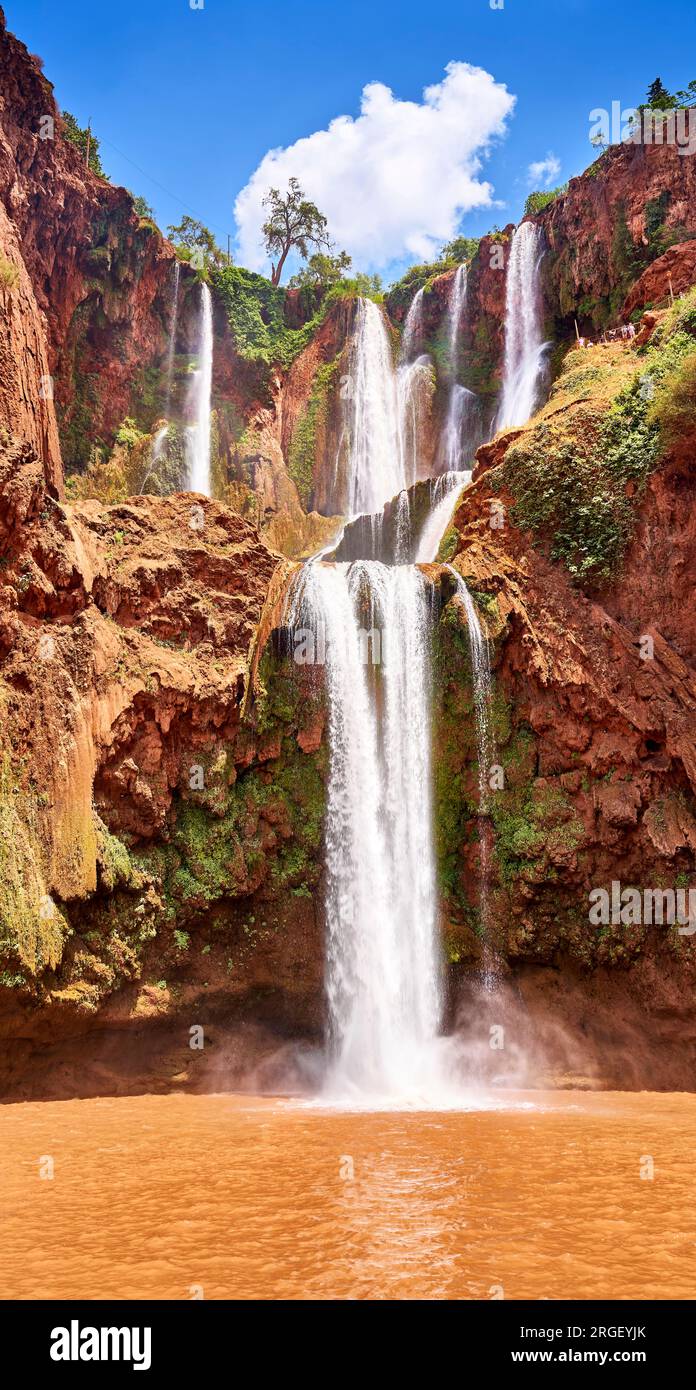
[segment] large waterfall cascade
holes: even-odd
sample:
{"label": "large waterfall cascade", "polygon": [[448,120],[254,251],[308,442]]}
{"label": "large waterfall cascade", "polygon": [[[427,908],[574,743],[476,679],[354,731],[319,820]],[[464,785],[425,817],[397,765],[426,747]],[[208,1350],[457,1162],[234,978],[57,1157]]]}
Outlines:
{"label": "large waterfall cascade", "polygon": [[210,460],[211,407],[213,351],[213,322],[211,293],[208,285],[201,283],[200,289],[201,293],[198,346],[198,366],[193,376],[189,394],[188,406],[191,420],[187,433],[190,490],[210,496],[211,491]]}
{"label": "large waterfall cascade", "polygon": [[526,423],[538,406],[542,391],[549,344],[542,340],[540,268],[544,253],[543,232],[533,222],[523,222],[513,234],[508,257],[506,280],[505,346],[502,393],[495,428],[500,429]]}
{"label": "large waterfall cascade", "polygon": [[[411,550],[409,495],[400,440],[398,374],[422,345],[421,305],[414,300],[405,330],[406,346],[394,370],[385,323],[378,306],[364,299],[358,306],[350,362],[349,515],[380,512],[388,500],[397,497],[392,564],[362,559],[349,564],[324,563],[321,553],[302,567],[289,593],[285,622],[291,633],[321,632],[328,707],[329,761],[325,831],[327,948],[326,979],[330,1042],[325,1089],[327,1098],[350,1104],[456,1103],[457,1088],[448,1075],[446,1042],[442,1037],[442,990],[438,886],[434,843],[431,753],[432,592],[429,579],[414,565],[402,563]],[[488,767],[485,690],[490,686],[487,646],[465,582],[453,571],[466,610],[470,637],[480,765]],[[459,467],[431,483],[431,508],[418,543],[418,557],[432,561],[468,473]]]}

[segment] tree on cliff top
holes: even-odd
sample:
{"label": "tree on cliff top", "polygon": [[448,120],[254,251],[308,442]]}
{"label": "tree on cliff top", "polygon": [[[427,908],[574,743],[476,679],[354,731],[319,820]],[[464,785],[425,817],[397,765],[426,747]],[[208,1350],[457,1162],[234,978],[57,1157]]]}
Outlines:
{"label": "tree on cliff top", "polygon": [[88,166],[91,172],[101,178],[106,179],[107,177],[102,167],[99,154],[99,141],[92,132],[90,128],[81,128],[72,114],[64,110],[61,115],[62,125],[62,131],[64,138],[77,146],[86,157],[89,149]]}
{"label": "tree on cliff top", "polygon": [[449,261],[462,262],[471,260],[477,251],[480,240],[478,237],[470,237],[459,235],[443,246],[438,259],[444,262]]}
{"label": "tree on cliff top", "polygon": [[309,287],[320,289],[328,289],[342,281],[351,265],[351,257],[343,251],[334,256],[324,252],[316,252],[310,257],[308,262],[289,282],[290,287],[297,288]]}
{"label": "tree on cliff top", "polygon": [[327,231],[327,219],[312,202],[306,198],[296,178],[290,177],[287,194],[283,197],[277,189],[271,188],[262,203],[269,208],[269,215],[262,228],[267,254],[278,259],[272,265],[272,285],[279,285],[286,258],[291,250],[295,249],[306,260],[311,246],[330,252],[333,245]]}
{"label": "tree on cliff top", "polygon": [[185,213],[180,224],[167,226],[169,238],[179,251],[180,257],[192,263],[196,269],[203,270],[212,267],[219,268],[229,263],[225,254],[218,246],[213,234],[205,225]]}
{"label": "tree on cliff top", "polygon": [[664,85],[659,75],[649,86],[646,101],[639,106],[638,110],[664,110],[664,111],[696,105],[696,80],[690,81],[686,89],[681,89],[674,93],[670,93]]}

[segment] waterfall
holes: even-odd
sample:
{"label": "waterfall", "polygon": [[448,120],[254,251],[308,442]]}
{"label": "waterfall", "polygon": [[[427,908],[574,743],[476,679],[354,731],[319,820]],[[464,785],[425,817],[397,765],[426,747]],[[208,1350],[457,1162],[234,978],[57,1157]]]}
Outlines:
{"label": "waterfall", "polygon": [[168,348],[166,366],[166,381],[165,416],[169,420],[173,379],[173,372],[178,316],[178,304],[180,269],[180,262],[175,258],[174,265],[174,282],[170,315]]}
{"label": "waterfall", "polygon": [[164,424],[157,432],[153,440],[150,454],[149,465],[139,490],[139,495],[144,495],[146,485],[157,464],[162,456],[165,442],[168,432],[168,425]]}
{"label": "waterfall", "polygon": [[326,821],[327,994],[331,1048],[326,1090],[331,1099],[386,1098],[393,1102],[432,1096],[437,1086],[441,998],[436,875],[433,841],[430,753],[430,665],[431,610],[426,580],[416,568],[367,562],[332,566],[310,562],[301,572],[292,597],[289,618],[291,629],[325,632],[329,762]]}
{"label": "waterfall", "polygon": [[450,382],[447,411],[439,445],[439,468],[441,472],[457,472],[472,459],[482,438],[479,400],[475,393],[457,382],[460,334],[467,298],[468,274],[467,264],[463,263],[457,267],[452,283],[448,309],[448,349]]}
{"label": "waterfall", "polygon": [[[431,760],[432,585],[423,572],[403,561],[412,553],[410,481],[413,465],[404,442],[409,436],[416,469],[418,436],[411,390],[418,371],[431,371],[427,356],[401,361],[395,374],[384,317],[373,301],[359,300],[349,358],[346,428],[349,436],[347,491],[349,517],[369,514],[375,547],[386,502],[395,499],[391,564],[372,559],[346,563],[324,562],[322,552],[302,567],[290,588],[283,622],[298,660],[310,635],[315,659],[324,665],[329,756],[325,822],[326,991],[329,1040],[324,1096],[334,1103],[459,1105],[462,1089],[450,1081],[451,1053],[441,1034],[443,1007]],[[485,818],[492,751],[489,650],[464,580],[451,570],[468,618],[479,773],[480,815]],[[469,473],[453,468],[431,484],[431,506],[418,543],[418,562],[432,561]],[[402,359],[417,351],[422,342],[418,305],[413,304]],[[481,918],[487,922],[488,839],[481,833]],[[458,333],[467,277],[458,271],[451,315]],[[460,442],[470,393],[452,382]]]}
{"label": "waterfall", "polygon": [[398,443],[401,473],[405,487],[413,486],[419,478],[421,442],[425,415],[429,403],[432,380],[432,369],[430,359],[427,354],[422,354],[412,362],[399,364],[396,375]]}
{"label": "waterfall", "polygon": [[525,424],[538,406],[542,389],[549,344],[542,341],[539,274],[544,251],[542,230],[531,222],[523,222],[514,232],[508,257],[506,287],[505,346],[502,396],[496,419],[496,429]]}
{"label": "waterfall", "polygon": [[209,496],[211,490],[210,465],[211,399],[213,351],[212,299],[208,286],[201,282],[201,295],[198,354],[198,367],[193,377],[189,395],[189,409],[194,421],[187,430],[189,466],[189,487],[191,491],[202,493]]}
{"label": "waterfall", "polygon": [[458,471],[463,462],[468,462],[472,459],[481,440],[479,402],[477,396],[467,388],[455,382],[450,387],[448,409],[440,443],[440,466],[443,472]]}
{"label": "waterfall", "polygon": [[400,353],[400,361],[406,363],[415,355],[415,351],[422,340],[423,334],[423,301],[424,289],[422,286],[416,293],[410,305],[404,323]]}
{"label": "waterfall", "polygon": [[436,559],[440,544],[453,516],[462,489],[471,479],[471,471],[453,471],[440,475],[431,486],[431,508],[425,520],[416,551],[416,563],[433,563]]}
{"label": "waterfall", "polygon": [[446,569],[455,579],[458,596],[465,608],[469,636],[478,755],[479,797],[479,812],[484,815],[488,809],[489,777],[494,758],[494,745],[491,724],[491,670],[488,643],[482,631],[475,606],[464,580],[452,565],[446,565]]}
{"label": "waterfall", "polygon": [[355,328],[349,355],[348,384],[348,427],[349,451],[346,508],[339,505],[336,510],[346,510],[350,519],[364,513],[377,514],[407,483],[403,473],[397,418],[396,386],[390,341],[381,308],[370,299],[360,298],[357,303]]}
{"label": "waterfall", "polygon": [[495,744],[492,726],[491,671],[488,642],[482,631],[475,606],[464,579],[452,565],[446,565],[447,569],[455,579],[458,596],[466,612],[469,641],[477,741],[479,794],[479,823],[480,843],[479,866],[479,898],[481,922],[483,933],[483,972],[486,988],[492,989],[495,979],[495,970],[492,965],[488,938],[490,921],[488,898],[488,884],[490,861],[489,829],[484,819],[489,810],[490,773],[495,760]]}
{"label": "waterfall", "polygon": [[458,265],[453,281],[449,307],[449,363],[452,377],[456,379],[458,365],[457,360],[459,337],[462,316],[467,294],[468,272],[467,264],[464,262]]}

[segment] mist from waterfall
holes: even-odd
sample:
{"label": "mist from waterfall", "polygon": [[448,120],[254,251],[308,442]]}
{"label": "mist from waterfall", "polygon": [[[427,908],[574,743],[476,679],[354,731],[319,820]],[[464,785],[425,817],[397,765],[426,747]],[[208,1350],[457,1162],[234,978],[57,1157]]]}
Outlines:
{"label": "mist from waterfall", "polygon": [[193,376],[189,393],[188,408],[192,421],[187,430],[187,440],[190,490],[210,496],[211,490],[210,461],[211,405],[213,351],[213,329],[212,300],[210,290],[206,283],[201,283],[200,290],[201,294],[198,341],[198,366]]}
{"label": "mist from waterfall", "polygon": [[432,827],[430,684],[431,607],[427,581],[415,567],[358,562],[351,565],[306,564],[296,584],[288,620],[292,628],[325,631],[329,758],[325,839],[327,942],[326,984],[330,1030],[330,1058],[324,1092],[334,1100],[409,1102],[431,1098],[442,1085],[438,1041],[442,1007],[436,871]]}
{"label": "mist from waterfall", "polygon": [[496,429],[525,424],[538,406],[542,393],[549,345],[542,337],[540,278],[540,267],[544,252],[543,232],[533,222],[523,222],[513,234],[508,256],[506,286],[505,343],[502,393],[496,420]]}

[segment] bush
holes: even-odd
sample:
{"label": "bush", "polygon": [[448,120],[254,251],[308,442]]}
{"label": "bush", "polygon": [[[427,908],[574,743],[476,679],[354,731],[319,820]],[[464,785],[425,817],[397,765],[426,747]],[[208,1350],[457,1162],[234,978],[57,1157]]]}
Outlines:
{"label": "bush", "polygon": [[683,360],[673,373],[666,377],[656,394],[649,412],[650,421],[659,427],[662,439],[667,446],[677,442],[688,433],[693,434],[696,423],[696,350]]}
{"label": "bush", "polygon": [[62,132],[65,139],[74,144],[86,155],[89,141],[89,170],[100,178],[106,179],[107,177],[102,167],[99,152],[99,140],[86,128],[81,128],[71,113],[64,111],[62,115]]}
{"label": "bush", "polygon": [[568,184],[566,183],[551,190],[541,190],[530,193],[527,198],[524,207],[524,216],[532,216],[539,213],[559,196],[567,191]]}
{"label": "bush", "polygon": [[17,266],[0,254],[0,285],[9,290],[13,289],[17,284],[19,280],[19,270]]}

